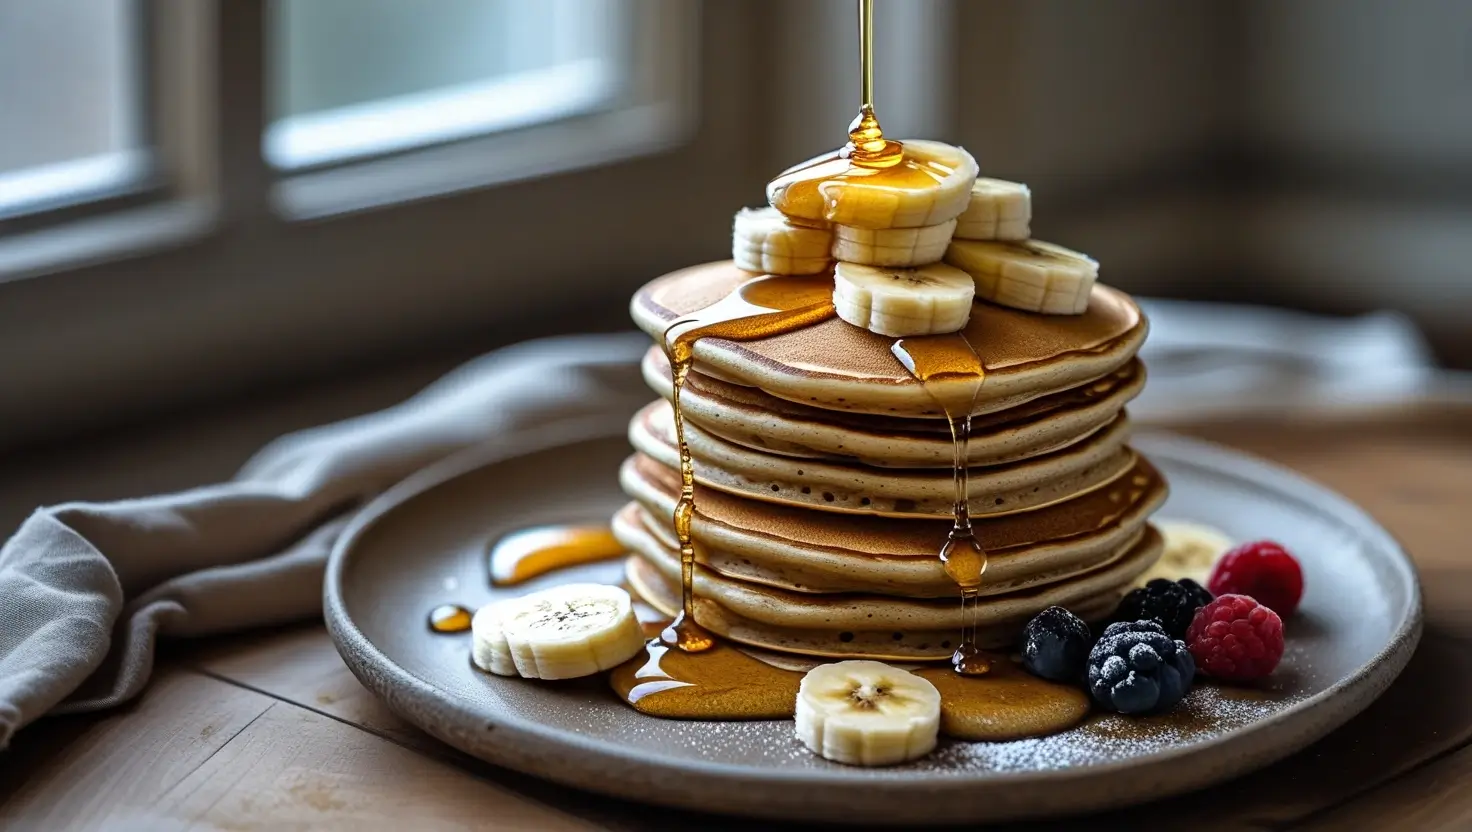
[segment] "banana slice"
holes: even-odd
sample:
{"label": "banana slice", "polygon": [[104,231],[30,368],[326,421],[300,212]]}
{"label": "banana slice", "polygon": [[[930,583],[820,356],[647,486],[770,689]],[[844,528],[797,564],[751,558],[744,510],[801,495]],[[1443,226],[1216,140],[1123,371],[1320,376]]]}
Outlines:
{"label": "banana slice", "polygon": [[825,228],[802,227],[789,222],[776,208],[764,207],[757,209],[741,209],[735,216],[733,224],[733,259],[738,267],[745,270],[770,274],[791,275],[813,274],[825,271],[829,267],[833,233]]}
{"label": "banana slice", "polygon": [[1203,585],[1207,583],[1214,563],[1235,544],[1223,531],[1207,525],[1188,521],[1156,520],[1154,524],[1164,537],[1164,549],[1161,557],[1153,567],[1137,579],[1137,585],[1143,586],[1148,581],[1157,578],[1176,580],[1190,578]]}
{"label": "banana slice", "polygon": [[502,630],[501,619],[506,611],[522,599],[518,598],[484,605],[472,617],[472,662],[481,669],[502,676],[518,676],[508,641]]}
{"label": "banana slice", "polygon": [[840,261],[835,267],[833,300],[838,316],[846,322],[881,335],[900,337],[954,332],[963,328],[969,319],[975,287],[971,278],[961,270],[939,263],[911,269],[882,268]]}
{"label": "banana slice", "polygon": [[541,679],[562,679],[586,676],[613,667],[636,655],[645,642],[628,593],[619,587],[597,584],[567,584],[483,607],[472,620],[474,664],[493,673]]}
{"label": "banana slice", "polygon": [[961,269],[975,279],[975,291],[978,298],[1009,307],[1048,314],[1072,315],[1081,314],[1087,309],[1093,286],[1098,276],[1098,263],[1087,256],[1053,244],[1032,240],[1017,243],[958,240],[948,247],[944,261]]}
{"label": "banana slice", "polygon": [[939,262],[943,258],[957,224],[954,219],[938,225],[917,228],[871,229],[840,225],[835,227],[835,236],[832,247],[832,257],[840,261],[877,266],[900,267],[921,265]]}
{"label": "banana slice", "polygon": [[913,228],[938,225],[959,216],[967,206],[977,174],[976,161],[963,149],[935,141],[905,140],[903,160],[891,168],[869,169],[857,167],[836,151],[792,167],[768,184],[768,202],[788,217],[870,229]]}
{"label": "banana slice", "polygon": [[959,217],[955,235],[957,239],[1018,241],[1025,240],[1030,236],[1031,207],[1030,190],[1025,184],[990,178],[978,178],[971,188],[971,199],[966,209]]}
{"label": "banana slice", "polygon": [[795,711],[796,735],[809,749],[826,759],[852,765],[877,766],[894,764],[923,757],[935,747],[939,730],[941,696],[932,683],[910,672],[875,661],[854,660],[822,665],[809,671],[800,682]]}

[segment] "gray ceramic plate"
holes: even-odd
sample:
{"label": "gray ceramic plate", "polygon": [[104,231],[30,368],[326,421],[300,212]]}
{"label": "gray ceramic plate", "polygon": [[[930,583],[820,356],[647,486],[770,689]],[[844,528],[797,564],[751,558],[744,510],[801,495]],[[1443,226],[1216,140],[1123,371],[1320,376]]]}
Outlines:
{"label": "gray ceramic plate", "polygon": [[[663,721],[637,714],[614,699],[599,679],[545,684],[493,677],[473,670],[468,660],[468,635],[436,636],[424,627],[427,610],[452,600],[475,607],[506,591],[489,589],[484,558],[487,544],[506,532],[543,523],[604,520],[624,501],[615,484],[616,465],[628,453],[623,425],[603,422],[520,436],[514,442],[473,450],[413,476],[367,508],[342,538],[330,561],[325,587],[326,622],[345,660],[359,678],[404,717],[445,742],[480,758],[559,782],[636,800],[757,816],[871,822],[983,821],[1084,811],[1151,799],[1220,781],[1283,757],[1322,736],[1366,707],[1399,674],[1420,636],[1421,600],[1414,569],[1391,536],[1348,501],[1281,469],[1214,446],[1167,436],[1141,437],[1137,444],[1169,477],[1174,494],[1162,515],[1217,524],[1237,539],[1273,537],[1300,555],[1309,586],[1300,613],[1290,623],[1286,658],[1266,688],[1248,691],[1199,687],[1174,715],[1149,719],[1106,716],[1053,738],[998,744],[946,742],[926,760],[900,767],[866,770],[829,763],[810,754],[793,739],[790,721],[727,723]],[[581,567],[591,579],[617,579],[613,563]]]}

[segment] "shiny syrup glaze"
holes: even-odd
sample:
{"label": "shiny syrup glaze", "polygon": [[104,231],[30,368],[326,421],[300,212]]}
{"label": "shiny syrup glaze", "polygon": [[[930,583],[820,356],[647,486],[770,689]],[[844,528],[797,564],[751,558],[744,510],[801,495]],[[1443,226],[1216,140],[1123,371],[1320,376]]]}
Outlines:
{"label": "shiny syrup glaze", "polygon": [[691,528],[695,507],[693,463],[685,437],[681,393],[692,366],[696,342],[706,337],[737,341],[755,340],[787,333],[830,319],[836,315],[832,300],[832,280],[822,276],[763,276],[741,284],[736,290],[714,304],[668,326],[662,340],[673,374],[672,402],[680,463],[681,491],[672,519],[679,545],[682,569],[682,612],[662,635],[664,641],[686,652],[700,652],[713,646],[713,638],[695,620],[693,583],[695,556]]}
{"label": "shiny syrup glaze", "polygon": [[704,652],[690,653],[652,639],[639,655],[610,672],[609,681],[616,694],[635,709],[652,716],[675,719],[714,719],[725,720],[790,718],[794,714],[797,689],[804,674],[775,667],[752,657],[727,643],[717,643]]}
{"label": "shiny syrup glaze", "polygon": [[984,365],[962,333],[906,338],[895,343],[892,350],[901,363],[924,387],[945,413],[953,443],[953,476],[954,488],[953,525],[938,555],[946,573],[960,587],[963,627],[961,642],[952,657],[952,668],[961,675],[981,675],[989,671],[992,662],[976,647],[977,609],[982,579],[988,563],[987,553],[977,540],[969,517],[968,452],[972,409],[985,378]]}
{"label": "shiny syrup glaze", "polygon": [[501,538],[492,546],[488,558],[490,581],[495,586],[506,587],[513,586],[558,569],[620,557],[627,552],[606,524],[598,525],[554,525],[534,527],[516,531]]}

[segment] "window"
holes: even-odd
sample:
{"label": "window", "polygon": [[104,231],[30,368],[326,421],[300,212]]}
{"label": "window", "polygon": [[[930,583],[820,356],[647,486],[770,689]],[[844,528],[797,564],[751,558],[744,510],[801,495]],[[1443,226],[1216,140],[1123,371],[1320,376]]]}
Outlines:
{"label": "window", "polygon": [[150,159],[145,151],[137,6],[130,0],[24,0],[0,4],[0,137],[0,218],[118,193],[143,182]]}
{"label": "window", "polygon": [[428,15],[425,5],[394,0],[278,0],[272,31],[271,123],[264,138],[264,156],[277,168],[292,170],[559,120],[609,105],[621,83],[624,34],[619,28],[628,5],[608,0],[439,0]]}

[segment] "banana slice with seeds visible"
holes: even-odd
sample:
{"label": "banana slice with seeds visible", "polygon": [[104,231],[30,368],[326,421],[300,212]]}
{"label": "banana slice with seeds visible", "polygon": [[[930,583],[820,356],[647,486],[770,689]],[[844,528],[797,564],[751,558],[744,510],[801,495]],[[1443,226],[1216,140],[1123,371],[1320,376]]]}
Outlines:
{"label": "banana slice with seeds visible", "polygon": [[976,161],[963,149],[935,141],[911,140],[903,141],[903,160],[891,168],[871,169],[856,167],[836,150],[786,170],[767,186],[768,202],[788,217],[870,229],[911,228],[937,225],[957,217],[966,209],[977,174]]}
{"label": "banana slice with seeds visible", "polygon": [[1151,569],[1137,579],[1137,585],[1142,586],[1151,579],[1160,578],[1175,580],[1190,578],[1203,585],[1207,583],[1216,561],[1235,544],[1233,540],[1220,530],[1204,524],[1187,521],[1158,519],[1153,522],[1164,538],[1164,548],[1161,557]]}
{"label": "banana slice with seeds visible", "polygon": [[1048,314],[1075,315],[1086,311],[1098,273],[1098,263],[1085,255],[1050,243],[1034,240],[1018,243],[974,241],[956,239],[948,248],[944,261],[963,270],[975,280],[975,291],[978,298],[1009,307]]}
{"label": "banana slice with seeds visible", "polygon": [[835,266],[833,300],[838,316],[846,322],[881,335],[901,337],[954,332],[963,328],[969,319],[975,288],[972,280],[964,271],[939,263],[908,269],[885,268],[842,262]]}
{"label": "banana slice with seeds visible", "polygon": [[1031,204],[1030,189],[1024,184],[989,178],[978,178],[971,188],[971,197],[966,209],[959,217],[955,235],[957,239],[1018,241],[1025,240],[1030,236]]}
{"label": "banana slice with seeds visible", "polygon": [[541,679],[564,679],[585,676],[614,667],[638,653],[645,641],[628,593],[621,588],[599,584],[567,584],[483,607],[472,620],[473,640],[472,656],[476,665],[494,673]]}
{"label": "banana slice with seeds visible", "polygon": [[938,225],[917,228],[867,229],[849,226],[836,226],[832,254],[835,260],[875,266],[900,267],[921,265],[939,262],[943,258],[957,224],[954,219]]}
{"label": "banana slice with seeds visible", "polygon": [[756,209],[742,209],[735,215],[733,223],[733,258],[737,266],[744,270],[769,274],[791,275],[814,274],[827,270],[830,264],[830,249],[833,243],[833,233],[826,228],[817,228],[795,225],[774,208],[764,207]]}
{"label": "banana slice with seeds visible", "polygon": [[800,682],[795,711],[796,735],[808,748],[824,758],[849,765],[875,766],[896,764],[924,756],[935,748],[939,731],[941,696],[932,683],[910,672],[877,661],[855,660],[822,665],[808,672]]}

